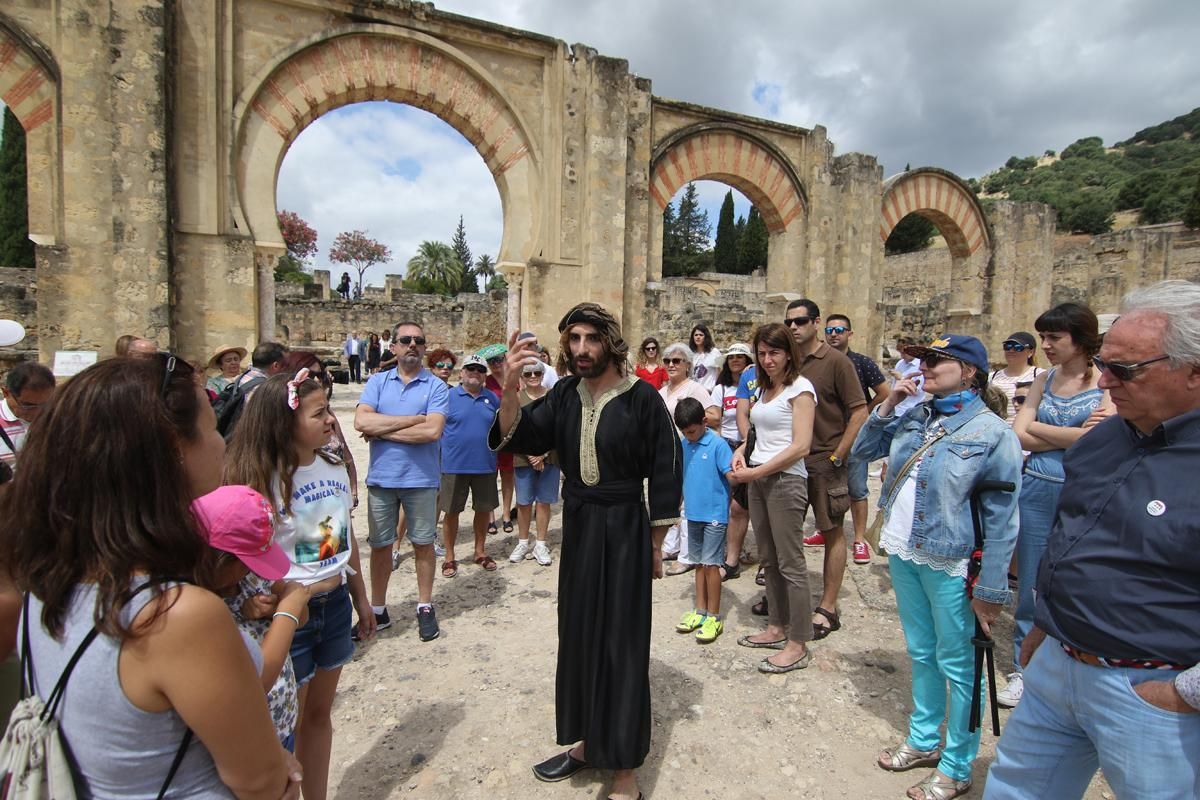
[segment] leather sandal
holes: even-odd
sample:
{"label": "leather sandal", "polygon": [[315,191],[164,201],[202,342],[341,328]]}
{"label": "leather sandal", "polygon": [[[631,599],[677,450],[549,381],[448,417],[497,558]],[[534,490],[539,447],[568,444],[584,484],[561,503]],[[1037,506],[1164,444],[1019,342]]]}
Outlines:
{"label": "leather sandal", "polygon": [[814,640],[821,640],[841,628],[839,613],[818,606],[813,612],[825,617],[829,624],[825,625],[818,623],[813,623]]}
{"label": "leather sandal", "polygon": [[485,555],[474,558],[474,563],[480,566],[487,571],[495,571],[497,568],[497,563],[489,556]]}
{"label": "leather sandal", "polygon": [[950,800],[966,794],[972,786],[971,780],[959,781],[947,776],[935,769],[924,780],[910,788],[908,796],[912,799],[914,790],[920,793],[916,800]]}
{"label": "leather sandal", "polygon": [[878,766],[888,771],[897,772],[906,771],[919,767],[936,766],[941,759],[941,749],[937,748],[927,751],[918,750],[910,745],[906,741],[897,747],[884,749],[877,760]]}
{"label": "leather sandal", "polygon": [[443,562],[441,569],[442,578],[452,578],[456,576],[458,571],[457,561],[453,560],[448,560]]}
{"label": "leather sandal", "polygon": [[758,616],[767,616],[769,612],[768,607],[768,601],[765,595],[761,600],[751,606],[751,613]]}

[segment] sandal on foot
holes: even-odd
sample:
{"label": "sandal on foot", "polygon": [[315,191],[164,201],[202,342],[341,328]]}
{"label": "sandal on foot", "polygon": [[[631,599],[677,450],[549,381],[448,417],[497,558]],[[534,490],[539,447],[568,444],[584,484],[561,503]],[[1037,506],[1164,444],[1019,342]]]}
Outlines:
{"label": "sandal on foot", "polygon": [[441,572],[443,578],[452,578],[457,575],[458,569],[457,561],[453,560],[448,560],[442,563]]}
{"label": "sandal on foot", "polygon": [[763,659],[758,666],[759,671],[766,674],[781,674],[806,668],[811,663],[811,650],[806,649],[805,653],[798,659],[790,664],[784,665],[775,664],[768,659]]}
{"label": "sandal on foot", "polygon": [[813,623],[814,640],[821,640],[841,628],[840,617],[837,613],[821,607],[817,607],[813,612],[824,616],[829,624]]}
{"label": "sandal on foot", "polygon": [[761,586],[765,586],[766,582],[765,575],[765,567],[760,566],[757,571],[755,579],[756,584]]}
{"label": "sandal on foot", "polygon": [[960,781],[947,776],[935,769],[931,774],[918,784],[910,787],[908,797],[914,797],[911,793],[915,790],[920,793],[917,800],[950,800],[966,794],[972,786],[971,780]]}
{"label": "sandal on foot", "polygon": [[785,646],[787,642],[786,638],[775,641],[767,642],[762,642],[754,641],[749,635],[741,637],[737,641],[738,645],[750,648],[767,649],[782,650]]}
{"label": "sandal on foot", "polygon": [[502,525],[504,532],[508,533],[512,533],[514,529],[513,523],[509,518],[503,521]]}
{"label": "sandal on foot", "polygon": [[493,571],[497,569],[497,563],[489,556],[485,555],[474,558],[474,563],[480,566],[487,571]]}
{"label": "sandal on foot", "polygon": [[740,574],[740,564],[728,565],[730,564],[724,564],[720,567],[721,571],[721,578],[722,582],[737,578]]}
{"label": "sandal on foot", "polygon": [[906,741],[897,747],[884,749],[877,760],[878,766],[888,771],[897,772],[905,771],[919,767],[936,766],[941,759],[941,752],[939,748],[927,751],[918,750]]}
{"label": "sandal on foot", "polygon": [[498,534],[498,529],[496,524],[494,520],[489,523],[487,529],[487,535],[491,536]]}
{"label": "sandal on foot", "polygon": [[765,596],[759,601],[751,606],[751,613],[758,616],[768,616],[768,602]]}

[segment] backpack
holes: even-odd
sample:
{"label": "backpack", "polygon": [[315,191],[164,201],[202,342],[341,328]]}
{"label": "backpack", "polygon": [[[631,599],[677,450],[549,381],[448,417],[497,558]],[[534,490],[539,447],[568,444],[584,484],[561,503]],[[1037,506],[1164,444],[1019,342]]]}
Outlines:
{"label": "backpack", "polygon": [[[25,595],[23,607],[21,669],[22,678],[21,693],[23,698],[13,710],[0,745],[0,800],[76,800],[75,778],[61,738],[56,713],[70,675],[86,650],[99,635],[99,630],[93,626],[72,655],[47,700],[43,702],[33,689],[33,667],[29,636],[29,594]],[[157,798],[162,800],[184,758],[194,733],[189,729],[185,734]],[[145,584],[133,593],[138,593],[150,585]]]}
{"label": "backpack", "polygon": [[249,373],[248,369],[223,389],[212,402],[212,406],[217,418],[217,429],[227,441],[231,438],[235,426],[241,415],[246,397],[255,388],[267,379],[259,376],[243,382],[243,378]]}

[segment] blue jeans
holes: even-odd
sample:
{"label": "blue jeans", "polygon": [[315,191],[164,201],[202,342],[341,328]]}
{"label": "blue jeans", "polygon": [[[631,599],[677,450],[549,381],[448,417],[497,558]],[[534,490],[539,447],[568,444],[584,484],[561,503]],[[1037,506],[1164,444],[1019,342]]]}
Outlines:
{"label": "blue jeans", "polygon": [[1034,591],[1039,564],[1046,548],[1049,535],[1055,519],[1057,507],[1063,484],[1047,480],[1031,474],[1025,474],[1022,478],[1019,500],[1019,530],[1016,548],[1018,560],[1018,585],[1017,604],[1014,612],[1013,671],[1020,673],[1019,654],[1023,640],[1033,626],[1035,607]]}
{"label": "blue jeans", "polygon": [[323,594],[312,597],[308,604],[309,617],[305,625],[295,631],[290,649],[297,685],[301,686],[310,681],[317,669],[329,671],[340,668],[352,659],[355,649],[351,636],[353,623],[352,603],[346,586],[342,585]]}
{"label": "blue jeans", "polygon": [[1169,670],[1115,669],[1085,665],[1066,656],[1057,640],[1047,637],[1035,654],[1024,676],[1024,695],[1005,726],[985,787],[984,800],[1028,800],[1081,798],[1098,767],[1102,769],[1117,798],[1144,800],[1190,800],[1200,796],[1200,713],[1179,714],[1154,707],[1135,693],[1132,686],[1149,680],[1172,680],[1177,673]]}
{"label": "blue jeans", "polygon": [[687,527],[688,549],[690,557],[693,562],[703,566],[719,566],[724,564],[727,523],[684,520]]}
{"label": "blue jeans", "polygon": [[[963,579],[891,555],[889,559],[889,568],[908,652],[912,665],[912,695],[914,708],[909,721],[908,743],[919,750],[933,750],[940,745],[939,727],[946,719],[946,742],[938,769],[956,780],[969,780],[980,742],[981,731],[968,732],[972,691],[974,684],[974,649],[971,643],[974,632],[974,616],[968,600]],[[949,683],[949,705],[947,710],[947,687]]]}
{"label": "blue jeans", "polygon": [[864,500],[869,496],[868,483],[869,461],[848,457],[847,462],[849,495],[852,501]]}

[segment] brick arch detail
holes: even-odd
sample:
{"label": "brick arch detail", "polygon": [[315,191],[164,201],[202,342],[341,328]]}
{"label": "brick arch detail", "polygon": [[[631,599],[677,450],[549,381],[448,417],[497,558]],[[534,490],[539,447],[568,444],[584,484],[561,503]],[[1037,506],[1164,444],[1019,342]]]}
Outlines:
{"label": "brick arch detail", "polygon": [[476,147],[496,181],[505,215],[504,232],[498,260],[525,260],[533,254],[541,215],[536,207],[540,151],[521,115],[486,70],[468,56],[441,41],[416,31],[363,23],[316,35],[290,49],[264,70],[238,102],[233,113],[238,137],[233,166],[240,207],[234,211],[238,227],[245,225],[259,243],[276,244],[281,240],[275,217],[275,188],[280,164],[289,146],[308,124],[330,110],[356,102],[386,100],[414,106],[432,113],[451,125]]}
{"label": "brick arch detail", "polygon": [[28,193],[28,221],[30,238],[38,244],[55,244],[57,228],[55,206],[58,189],[58,174],[59,127],[58,70],[48,50],[6,17],[0,13],[0,98],[21,124],[26,134],[26,149]]}
{"label": "brick arch detail", "polygon": [[962,180],[948,171],[930,167],[925,167],[898,174],[884,182],[880,233],[881,241],[885,241],[900,221],[911,213],[918,213],[933,222],[946,241],[955,258],[968,258],[985,245],[990,246],[990,232],[986,217],[976,197]]}
{"label": "brick arch detail", "polygon": [[749,131],[733,126],[700,125],[677,132],[659,144],[652,159],[650,193],[659,210],[664,210],[679,189],[693,180],[711,179],[725,183],[741,191],[761,213],[770,234],[783,233],[792,222],[806,211],[806,194],[793,166],[776,148]]}

